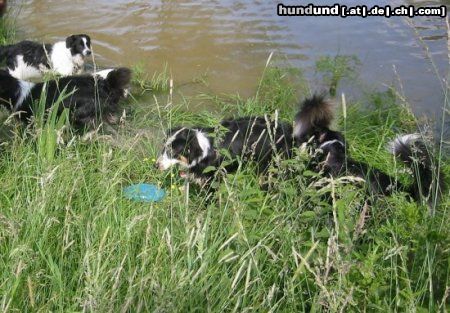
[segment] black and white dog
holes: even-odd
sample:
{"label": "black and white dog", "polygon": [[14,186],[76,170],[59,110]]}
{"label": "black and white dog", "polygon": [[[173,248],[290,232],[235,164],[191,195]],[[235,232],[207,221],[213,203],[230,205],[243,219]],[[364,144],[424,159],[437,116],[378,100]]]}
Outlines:
{"label": "black and white dog", "polygon": [[89,36],[84,34],[68,36],[65,41],[57,42],[53,44],[46,44],[30,41],[22,41],[18,43],[0,47],[0,62],[6,62],[6,66],[10,74],[16,78],[26,80],[42,77],[44,73],[50,71],[63,76],[68,76],[77,74],[81,74],[84,68],[85,57],[91,54],[91,40]]}
{"label": "black and white dog", "polygon": [[[195,127],[191,128],[183,127],[170,130],[162,152],[155,165],[161,170],[166,170],[175,165],[179,165],[184,171],[181,176],[185,175],[194,178],[197,182],[204,183],[208,182],[220,168],[229,173],[236,171],[239,165],[238,158],[246,162],[252,161],[256,164],[258,172],[266,171],[274,155],[278,154],[283,157],[290,157],[293,142],[292,137],[292,126],[288,124],[271,120],[263,117],[246,117],[242,118],[223,120],[216,129],[212,128]],[[215,170],[204,172],[209,167],[214,167]]]}
{"label": "black and white dog", "polygon": [[[401,135],[389,144],[390,151],[402,162],[411,168],[414,178],[414,183],[410,186],[404,186],[394,178],[375,168],[371,168],[368,164],[354,160],[349,155],[344,137],[341,133],[330,129],[333,117],[331,105],[320,96],[315,96],[304,101],[294,123],[294,136],[297,146],[310,141],[316,150],[316,169],[324,172],[324,174],[336,177],[342,175],[350,175],[365,179],[370,194],[389,195],[395,190],[406,191],[414,200],[426,199],[438,190],[442,192],[443,184],[442,174],[438,175],[432,161],[432,157],[418,134]],[[439,182],[435,177],[440,177]]]}
{"label": "black and white dog", "polygon": [[28,121],[33,115],[34,102],[39,101],[45,101],[45,107],[49,108],[59,99],[61,102],[59,109],[60,114],[64,108],[69,108],[71,123],[75,128],[80,129],[87,127],[91,128],[97,125],[99,121],[104,119],[112,124],[117,118],[117,113],[119,113],[119,102],[126,94],[130,84],[131,76],[131,71],[127,68],[116,68],[118,69],[107,70],[91,74],[62,77],[56,80],[51,80],[44,83],[33,83],[20,80],[12,76],[6,70],[0,70],[0,105],[4,106],[12,112],[18,112],[19,117],[24,121]]}

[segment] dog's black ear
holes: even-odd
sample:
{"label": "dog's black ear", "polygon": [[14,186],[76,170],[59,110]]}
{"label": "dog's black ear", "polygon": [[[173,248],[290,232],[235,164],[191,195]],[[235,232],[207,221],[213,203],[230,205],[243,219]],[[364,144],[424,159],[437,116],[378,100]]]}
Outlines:
{"label": "dog's black ear", "polygon": [[74,43],[76,39],[76,36],[74,35],[72,35],[66,38],[66,48],[70,48]]}

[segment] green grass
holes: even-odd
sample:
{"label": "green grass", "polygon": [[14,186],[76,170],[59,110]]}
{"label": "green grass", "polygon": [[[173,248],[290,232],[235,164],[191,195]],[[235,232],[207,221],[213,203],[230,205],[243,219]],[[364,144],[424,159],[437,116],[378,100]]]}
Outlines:
{"label": "green grass", "polygon": [[162,71],[156,72],[151,76],[145,72],[145,63],[139,63],[132,68],[133,72],[133,83],[138,86],[142,93],[150,91],[157,92],[165,92],[169,90],[170,86],[170,74],[168,68],[168,63],[164,64]]}
{"label": "green grass", "polygon": [[361,61],[355,56],[343,55],[337,55],[333,57],[328,56],[324,56],[319,58],[316,62],[316,72],[321,74],[324,81],[329,87],[329,92],[331,96],[335,96],[340,81],[345,78],[355,80],[357,71],[361,65]]}
{"label": "green grass", "polygon": [[7,44],[13,40],[15,36],[14,25],[13,27],[14,23],[10,18],[0,18],[0,44],[2,45]]}
{"label": "green grass", "polygon": [[[447,193],[431,217],[427,208],[410,201],[401,193],[366,205],[368,198],[360,186],[349,179],[328,180],[306,169],[308,158],[304,151],[299,151],[295,158],[281,162],[268,178],[272,188],[264,192],[250,166],[222,178],[213,199],[207,201],[203,192],[180,178],[176,171],[161,174],[154,169],[152,160],[161,148],[162,129],[175,124],[200,124],[213,125],[224,116],[278,113],[283,120],[290,121],[297,108],[297,100],[309,93],[300,72],[268,66],[253,98],[243,99],[234,95],[201,95],[191,98],[174,96],[175,90],[154,98],[148,95],[146,78],[137,83],[135,94],[145,93],[145,104],[138,97],[128,104],[134,112],[116,139],[85,142],[69,133],[64,136],[65,144],[57,139],[65,120],[50,117],[47,123],[40,118],[34,127],[18,131],[1,147],[0,162],[0,312],[140,312],[223,312],[227,311],[308,312],[428,312],[448,310],[450,263],[450,216],[448,210],[450,199]],[[339,117],[336,127],[346,132],[352,156],[405,179],[404,169],[384,149],[385,143],[396,134],[415,130],[416,122],[408,110],[399,105],[394,92],[370,93],[361,103],[348,104],[346,119]],[[161,203],[145,204],[125,200],[121,188],[137,182],[158,183],[169,192]],[[189,106],[200,98],[215,103],[215,111],[193,113]],[[152,131],[149,135],[136,132],[135,125]],[[444,159],[444,171],[450,176],[449,163]],[[167,81],[163,73],[156,82]]]}

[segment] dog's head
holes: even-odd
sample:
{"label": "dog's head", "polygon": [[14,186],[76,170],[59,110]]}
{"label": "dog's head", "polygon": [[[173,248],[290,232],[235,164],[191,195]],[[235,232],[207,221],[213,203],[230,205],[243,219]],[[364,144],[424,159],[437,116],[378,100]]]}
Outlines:
{"label": "dog's head", "polygon": [[89,36],[85,34],[78,34],[76,35],[72,35],[66,38],[66,49],[70,49],[72,56],[79,55],[83,56],[84,57],[89,55],[92,53],[91,48],[91,40]]}
{"label": "dog's head", "polygon": [[128,68],[114,68],[110,69],[106,69],[92,73],[93,76],[99,78],[106,80],[111,88],[112,89],[116,90],[121,92],[123,98],[127,98],[130,93],[131,88],[130,84],[132,73]]}
{"label": "dog's head", "polygon": [[169,132],[168,137],[164,145],[163,151],[156,161],[156,166],[161,170],[166,170],[177,164],[185,168],[192,168],[204,159],[208,157],[212,150],[211,140],[200,130],[185,128],[178,128]]}
{"label": "dog's head", "polygon": [[317,154],[316,155],[319,159],[319,169],[336,168],[340,168],[344,163],[347,156],[346,151],[346,145],[344,136],[339,132],[326,129],[322,133],[318,134],[317,139],[318,149],[316,150]]}

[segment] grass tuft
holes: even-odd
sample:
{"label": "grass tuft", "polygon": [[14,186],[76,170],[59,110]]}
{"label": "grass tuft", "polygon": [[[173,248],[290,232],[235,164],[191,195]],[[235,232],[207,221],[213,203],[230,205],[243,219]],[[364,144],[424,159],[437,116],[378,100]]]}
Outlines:
{"label": "grass tuft", "polygon": [[154,72],[152,76],[151,76],[145,71],[145,67],[143,63],[139,63],[132,68],[133,72],[133,79],[132,83],[137,86],[143,93],[150,91],[157,92],[165,92],[169,91],[169,83],[171,76],[167,63],[164,64],[162,70],[159,72]]}

